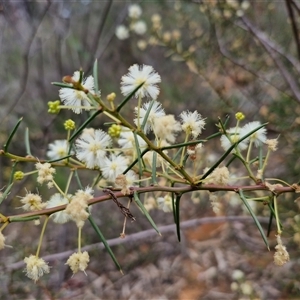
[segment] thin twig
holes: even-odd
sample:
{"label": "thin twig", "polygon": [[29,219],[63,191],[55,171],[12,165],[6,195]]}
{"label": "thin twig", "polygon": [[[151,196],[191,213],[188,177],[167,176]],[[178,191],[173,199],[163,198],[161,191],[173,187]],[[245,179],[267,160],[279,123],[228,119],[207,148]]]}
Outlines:
{"label": "thin twig", "polygon": [[[249,30],[259,41],[273,60],[286,83],[290,88],[296,100],[300,103],[300,91],[299,87],[294,78],[280,59],[277,55],[276,52],[280,53],[282,55],[292,63],[290,59],[291,57],[283,53],[283,51],[278,47],[274,47],[275,44],[268,39],[265,34],[253,25],[246,17],[241,17],[242,20]],[[293,61],[296,62],[294,66],[300,74],[299,62],[294,59],[293,57]]]}
{"label": "thin twig", "polygon": [[136,220],[134,216],[131,214],[130,210],[120,203],[117,198],[113,191],[107,188],[102,190],[103,192],[109,194],[112,199],[117,205],[120,209],[122,213],[125,217],[129,218],[133,221],[135,221]]}
{"label": "thin twig", "polygon": [[296,45],[298,54],[298,58],[300,59],[300,47],[299,34],[297,26],[297,23],[295,19],[294,13],[292,7],[292,1],[290,0],[285,0],[289,16],[290,19],[293,32]]}

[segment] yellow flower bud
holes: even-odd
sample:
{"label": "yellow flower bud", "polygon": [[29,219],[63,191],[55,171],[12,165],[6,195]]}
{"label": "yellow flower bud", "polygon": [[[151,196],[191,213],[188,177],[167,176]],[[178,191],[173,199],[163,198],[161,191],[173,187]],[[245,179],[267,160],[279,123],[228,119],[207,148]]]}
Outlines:
{"label": "yellow flower bud", "polygon": [[112,124],[108,130],[108,134],[112,137],[117,137],[117,139],[120,135],[121,131],[121,126],[116,124],[113,124],[113,126]]}
{"label": "yellow flower bud", "polygon": [[49,101],[48,104],[48,113],[54,114],[58,114],[60,111],[60,101],[58,100],[54,101]]}
{"label": "yellow flower bud", "polygon": [[116,96],[116,94],[114,93],[109,93],[111,94],[107,95],[107,100],[111,102],[115,100]]}
{"label": "yellow flower bud", "polygon": [[236,119],[239,121],[243,120],[245,117],[245,115],[241,112],[237,112],[235,115]]}
{"label": "yellow flower bud", "polygon": [[73,120],[69,119],[64,122],[64,126],[66,130],[71,130],[75,129],[75,122]]}
{"label": "yellow flower bud", "polygon": [[16,171],[14,174],[14,179],[17,180],[22,180],[24,177],[24,173],[21,171]]}

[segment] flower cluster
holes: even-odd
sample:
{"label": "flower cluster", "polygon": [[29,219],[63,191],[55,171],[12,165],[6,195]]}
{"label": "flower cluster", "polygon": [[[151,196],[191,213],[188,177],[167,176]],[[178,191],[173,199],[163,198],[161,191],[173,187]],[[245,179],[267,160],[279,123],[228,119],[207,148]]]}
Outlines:
{"label": "flower cluster", "polygon": [[277,244],[275,247],[276,251],[274,255],[274,263],[279,266],[281,266],[286,263],[290,260],[289,258],[289,254],[286,249],[286,248],[283,244],[281,238],[281,237],[278,233],[277,238]]}
{"label": "flower cluster", "polygon": [[117,26],[115,32],[116,35],[119,40],[124,40],[130,37],[130,31],[131,31],[138,35],[142,35],[147,31],[147,27],[146,23],[142,20],[140,19],[142,14],[142,8],[137,4],[131,4],[128,8],[129,25],[127,27],[123,24]]}
{"label": "flower cluster", "polygon": [[75,222],[78,228],[79,228],[83,227],[84,223],[85,220],[89,217],[88,206],[88,200],[92,199],[93,197],[93,191],[92,189],[88,187],[85,191],[83,190],[78,190],[72,198],[70,203],[68,204],[66,208],[65,213],[69,215],[71,219]]}
{"label": "flower cluster", "polygon": [[76,272],[81,271],[85,272],[85,270],[87,267],[89,260],[89,255],[87,251],[82,252],[73,253],[69,258],[66,263],[66,265],[70,265],[69,266],[73,272],[73,274],[78,273]]}
{"label": "flower cluster", "polygon": [[50,268],[46,262],[41,258],[38,257],[34,255],[30,255],[29,257],[25,257],[24,261],[26,265],[24,272],[26,272],[26,276],[36,282],[41,276],[50,272]]}
{"label": "flower cluster", "polygon": [[[35,218],[39,218],[43,215],[47,216],[43,227],[37,254],[24,258],[26,275],[35,281],[50,271],[48,264],[39,257],[42,239],[48,220],[52,219],[55,223],[63,224],[71,220],[75,222],[78,229],[78,252],[72,254],[66,262],[74,273],[87,270],[90,255],[85,251],[81,253],[81,232],[87,218],[91,222],[98,235],[102,236],[96,228],[89,207],[93,203],[94,187],[107,186],[102,192],[109,194],[125,217],[135,220],[129,209],[133,198],[146,216],[151,218],[146,210],[157,208],[167,213],[173,212],[178,215],[177,199],[185,193],[179,188],[189,186],[194,191],[207,187],[212,210],[217,214],[223,212],[221,198],[215,192],[219,189],[225,191],[230,190],[230,179],[240,180],[232,173],[230,164],[236,158],[243,162],[248,178],[256,184],[264,183],[264,191],[272,196],[259,198],[256,194],[253,200],[266,201],[276,201],[276,191],[281,185],[268,183],[263,176],[270,152],[277,150],[277,139],[267,140],[265,127],[258,121],[248,123],[241,127],[240,123],[246,118],[240,111],[236,115],[236,126],[228,129],[220,119],[218,126],[219,132],[207,138],[198,140],[205,128],[207,122],[198,111],[183,111],[178,116],[167,114],[158,99],[161,76],[149,65],[133,65],[121,80],[121,92],[125,98],[116,109],[114,102],[117,94],[112,93],[107,97],[108,107],[102,100],[99,93],[94,91],[94,79],[90,76],[84,80],[82,71],[76,71],[73,76],[64,77],[65,86],[58,91],[65,107],[77,114],[92,107],[96,108],[112,120],[109,130],[88,128],[89,120],[76,131],[75,121],[67,120],[64,124],[67,134],[66,139],[57,140],[49,144],[47,154],[51,161],[42,163],[36,158],[35,169],[27,174],[16,170],[14,180],[21,180],[29,174],[38,174],[37,182],[56,189],[48,201],[43,203],[41,195],[28,192],[21,198],[22,208]],[[205,142],[216,136],[220,136],[220,143],[225,152],[220,158],[205,159],[201,157],[205,151]],[[77,178],[80,189],[76,192],[70,191],[73,186],[73,175],[83,169],[95,174],[93,181],[93,189],[88,186],[83,190],[79,175]],[[281,266],[289,260],[289,256],[278,234],[274,263]],[[55,180],[56,166],[70,168],[70,174],[63,189]],[[132,114],[133,118],[127,121],[121,114],[122,105],[130,100],[137,102]],[[139,5],[131,5],[129,12],[130,19],[137,20],[142,15]],[[144,183],[148,186],[144,204],[137,199]],[[248,204],[249,196],[244,196],[241,190],[234,187],[231,191],[241,192],[240,197],[252,214],[251,208]],[[127,196],[130,200],[127,207],[117,200],[121,196]],[[4,249],[5,237],[0,229],[0,249]],[[232,148],[232,159],[224,163]],[[274,213],[278,221],[277,205],[274,205]],[[260,151],[252,157],[252,149]],[[267,148],[267,154],[263,155],[264,147]],[[245,156],[243,150],[248,150]],[[241,176],[242,181],[247,176]],[[124,234],[126,222],[124,220]],[[49,210],[41,212],[44,208]],[[71,136],[73,129],[75,133]]]}

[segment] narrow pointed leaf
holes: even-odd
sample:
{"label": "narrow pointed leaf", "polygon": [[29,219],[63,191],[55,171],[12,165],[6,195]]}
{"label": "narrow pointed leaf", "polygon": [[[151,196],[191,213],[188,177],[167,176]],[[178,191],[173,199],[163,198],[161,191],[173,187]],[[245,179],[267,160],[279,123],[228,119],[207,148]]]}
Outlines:
{"label": "narrow pointed leaf", "polygon": [[94,84],[94,89],[97,95],[99,91],[98,78],[98,60],[96,59],[93,66],[93,70]]}
{"label": "narrow pointed leaf", "polygon": [[181,241],[180,224],[180,200],[182,195],[180,194],[176,196],[175,205],[176,208],[175,215],[176,230],[179,243]]}
{"label": "narrow pointed leaf", "polygon": [[153,152],[152,168],[151,180],[152,178],[152,185],[155,185],[153,186],[157,185],[156,174],[156,166],[157,154],[154,150]]}
{"label": "narrow pointed leaf", "polygon": [[83,129],[87,127],[87,126],[96,116],[102,112],[102,110],[98,110],[92,114],[78,129],[70,138],[69,141],[70,143],[80,134]]}
{"label": "narrow pointed leaf", "polygon": [[262,227],[261,226],[256,216],[248,202],[244,195],[242,190],[239,190],[240,197],[241,199],[244,203],[249,212],[253,219],[264,241],[268,249],[269,250],[270,250],[267,238]]}
{"label": "narrow pointed leaf", "polygon": [[125,98],[124,99],[118,106],[116,109],[117,112],[119,112],[122,108],[131,98],[139,89],[143,86],[144,82],[142,83],[135,89]]}
{"label": "narrow pointed leaf", "polygon": [[[273,216],[271,217],[274,217],[276,221],[276,215],[274,206],[274,202],[271,203],[273,204],[269,203],[268,207],[269,205],[271,215]],[[280,228],[282,229],[283,227],[283,225],[279,219]]]}
{"label": "narrow pointed leaf", "polygon": [[27,155],[32,156],[30,147],[29,136],[29,130],[30,129],[26,128],[25,132],[25,136],[24,140],[25,138],[25,143],[26,153]]}
{"label": "narrow pointed leaf", "polygon": [[134,199],[139,208],[140,208],[148,220],[149,222],[158,234],[161,235],[161,234],[158,229],[158,228],[153,220],[146,209],[142,203],[139,199],[138,195],[135,191],[134,194]]}
{"label": "narrow pointed leaf", "polygon": [[24,118],[20,118],[10,134],[8,139],[4,146],[4,152],[7,152],[9,146],[11,141],[19,126],[23,119]]}
{"label": "narrow pointed leaf", "polygon": [[263,127],[267,125],[267,123],[264,123],[244,136],[235,143],[230,146],[227,150],[215,164],[201,177],[201,180],[205,179],[208,176],[214,171],[214,169],[218,167],[231,152],[238,144],[250,136],[255,132],[262,128]]}
{"label": "narrow pointed leaf", "polygon": [[145,126],[149,117],[149,115],[153,106],[153,105],[155,101],[154,99],[152,100],[151,101],[145,115],[143,119],[143,121],[141,125],[141,130],[144,131]]}
{"label": "narrow pointed leaf", "polygon": [[59,87],[65,88],[69,88],[74,89],[73,85],[71,84],[64,83],[58,82],[51,82],[51,84]]}
{"label": "narrow pointed leaf", "polygon": [[270,202],[268,205],[270,209],[269,223],[268,224],[267,237],[269,237],[271,230],[273,218],[273,214],[272,209],[271,210],[272,205]]}
{"label": "narrow pointed leaf", "polygon": [[114,262],[116,266],[123,275],[123,273],[121,267],[116,258],[110,247],[107,242],[105,238],[100,230],[98,226],[95,222],[91,215],[90,214],[89,218],[88,218],[92,226],[98,235],[100,239],[104,245],[104,246],[108,252]]}
{"label": "narrow pointed leaf", "polygon": [[5,198],[6,200],[6,198],[9,194],[14,183],[13,181],[5,190],[1,195],[0,198],[0,204],[2,203]]}
{"label": "narrow pointed leaf", "polygon": [[74,155],[70,154],[68,155],[67,155],[61,158],[50,160],[46,162],[51,163],[52,163],[61,161],[66,159]]}
{"label": "narrow pointed leaf", "polygon": [[136,132],[133,132],[135,141],[135,144],[137,156],[138,162],[139,173],[139,177],[141,180],[143,170],[143,166],[145,166],[143,159],[141,155],[141,151],[140,149],[138,140]]}
{"label": "narrow pointed leaf", "polygon": [[36,220],[40,219],[40,217],[38,216],[32,216],[30,217],[15,217],[9,218],[9,222],[24,222]]}

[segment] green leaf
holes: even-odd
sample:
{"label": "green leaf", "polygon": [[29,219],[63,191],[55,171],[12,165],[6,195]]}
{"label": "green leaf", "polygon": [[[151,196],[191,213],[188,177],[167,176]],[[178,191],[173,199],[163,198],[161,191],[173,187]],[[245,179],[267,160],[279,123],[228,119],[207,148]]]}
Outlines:
{"label": "green leaf", "polygon": [[93,70],[94,84],[94,89],[97,95],[99,92],[98,77],[98,60],[96,59],[93,66]]}
{"label": "green leaf", "polygon": [[0,197],[0,204],[2,203],[5,198],[6,200],[6,198],[10,192],[11,189],[14,183],[13,181],[5,190]]}
{"label": "green leaf", "polygon": [[75,175],[74,173],[77,182],[80,189],[83,190],[84,189],[80,179],[79,177],[78,170],[75,170]]}
{"label": "green leaf", "polygon": [[179,243],[181,241],[180,224],[180,201],[182,194],[177,194],[175,202],[175,216],[176,230]]}
{"label": "green leaf", "polygon": [[118,106],[116,109],[117,112],[119,112],[122,108],[131,98],[139,89],[143,86],[144,82],[142,83],[135,89],[125,98],[124,99]]}
{"label": "green leaf", "polygon": [[14,176],[17,164],[18,164],[18,161],[15,161],[12,166],[10,175],[9,184],[8,182],[9,186],[14,180]]}
{"label": "green leaf", "polygon": [[32,156],[30,147],[29,136],[29,130],[27,127],[25,131],[25,136],[24,138],[25,142],[26,154],[30,156]]}
{"label": "green leaf", "polygon": [[154,99],[152,100],[151,101],[145,115],[143,119],[143,121],[141,125],[141,130],[144,131],[144,128],[146,124],[149,117],[149,115],[151,111],[153,105],[155,101]]}
{"label": "green leaf", "polygon": [[157,185],[156,174],[156,166],[157,154],[154,150],[153,152],[152,168],[151,180],[152,178],[152,185],[155,185],[153,186]]}
{"label": "green leaf", "polygon": [[29,217],[15,217],[9,218],[9,222],[24,222],[36,220],[40,219],[40,216],[33,216]]}
{"label": "green leaf", "polygon": [[59,87],[65,88],[69,88],[74,89],[74,88],[72,84],[68,84],[59,82],[51,82],[51,84]]}
{"label": "green leaf", "polygon": [[[272,219],[274,217],[276,221],[276,213],[275,211],[274,198],[271,203],[269,201],[268,205],[270,209],[270,214],[271,212],[270,219],[271,217],[272,215]],[[283,225],[279,219],[279,221],[280,229],[284,228],[283,227]]]}
{"label": "green leaf", "polygon": [[134,199],[139,208],[140,208],[152,226],[159,235],[161,235],[161,234],[158,229],[158,228],[153,220],[146,209],[142,203],[139,199],[137,192],[134,192]]}
{"label": "green leaf", "polygon": [[141,151],[140,149],[138,140],[136,132],[133,132],[135,141],[135,145],[136,149],[138,162],[139,173],[139,177],[141,180],[143,170],[143,166],[145,166],[143,159],[141,155]]}
{"label": "green leaf", "polygon": [[264,241],[269,251],[271,251],[270,250],[267,238],[262,227],[261,226],[256,216],[248,202],[244,195],[242,190],[240,188],[239,193],[241,199],[244,203],[249,212],[253,219]]}
{"label": "green leaf", "polygon": [[268,205],[270,209],[270,215],[269,220],[267,233],[267,237],[269,237],[271,230],[273,218],[274,214],[275,216],[274,211],[274,205],[272,200],[272,203],[268,203]]}
{"label": "green leaf", "polygon": [[214,171],[214,169],[218,167],[222,162],[231,152],[236,146],[245,139],[247,138],[255,132],[262,128],[263,127],[267,125],[267,123],[264,123],[244,136],[235,143],[230,146],[227,150],[215,164],[201,177],[201,180],[205,179],[208,176]]}
{"label": "green leaf", "polygon": [[49,163],[52,163],[61,161],[70,157],[74,155],[70,154],[68,155],[67,155],[61,158],[50,160],[46,161]]}
{"label": "green leaf", "polygon": [[[130,170],[131,170],[134,165],[138,162],[138,158],[136,158],[127,168],[123,173],[124,174],[125,174]],[[149,151],[151,150],[148,148],[146,148],[146,149],[142,151],[140,157],[143,157],[144,155],[145,154]]]}
{"label": "green leaf", "polygon": [[121,267],[116,258],[110,247],[107,242],[105,238],[100,230],[98,226],[95,222],[91,215],[89,215],[89,218],[88,218],[92,226],[98,235],[100,239],[104,245],[104,246],[108,252],[114,262],[116,266],[123,275],[123,273]]}
{"label": "green leaf", "polygon": [[87,126],[96,116],[102,112],[102,110],[98,110],[92,114],[78,129],[70,138],[69,140],[70,144],[77,136],[78,135],[80,134],[83,129],[87,127]]}
{"label": "green leaf", "polygon": [[10,134],[8,139],[4,146],[4,152],[7,152],[9,146],[12,139],[18,128],[20,124],[23,119],[24,118],[20,118]]}

